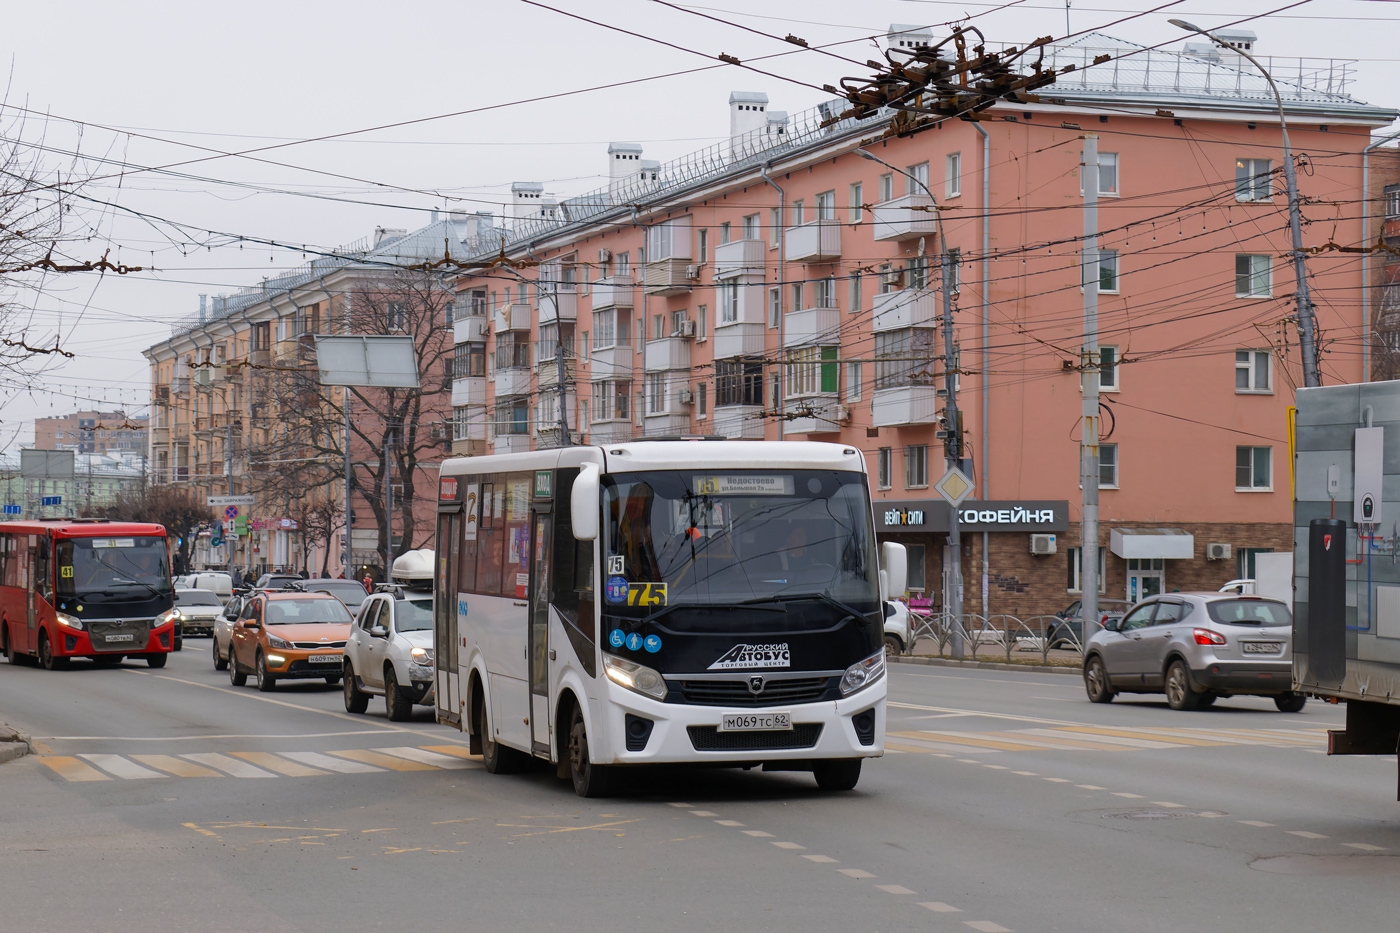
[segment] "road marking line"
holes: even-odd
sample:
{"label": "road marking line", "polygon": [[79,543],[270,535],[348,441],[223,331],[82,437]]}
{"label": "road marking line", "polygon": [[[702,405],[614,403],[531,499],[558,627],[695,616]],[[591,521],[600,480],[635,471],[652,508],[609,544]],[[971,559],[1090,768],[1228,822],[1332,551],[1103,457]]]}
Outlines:
{"label": "road marking line", "polygon": [[928,754],[933,752],[934,748],[911,746],[891,743],[886,741],[884,748],[888,751],[903,753],[910,753],[908,752]]}
{"label": "road marking line", "polygon": [[706,810],[689,810],[690,813],[698,817],[716,817],[718,814],[714,812]]}
{"label": "road marking line", "polygon": [[1325,839],[1330,837],[1326,835],[1314,833],[1306,831],[1285,831],[1288,833],[1306,839]]}
{"label": "road marking line", "polygon": [[329,751],[330,755],[398,771],[415,771],[438,770],[435,766],[418,763],[368,750],[356,749],[347,750]]}
{"label": "road marking line", "polygon": [[1185,806],[1180,804],[1164,801],[1151,801],[1154,805],[1166,808],[1181,808]]}
{"label": "road marking line", "polygon": [[678,808],[683,808],[688,809],[694,807],[694,805],[687,803],[671,802],[667,805]]}
{"label": "road marking line", "polygon": [[131,755],[132,759],[138,762],[181,777],[220,777],[224,776],[218,772],[187,761],[183,761],[173,756],[154,754],[152,755]]}
{"label": "road marking line", "polygon": [[758,838],[772,838],[773,834],[762,831],[752,830],[744,830],[743,833],[750,836]]}
{"label": "road marking line", "polygon": [[1070,780],[1056,777],[1046,777],[1042,779],[1048,782],[1059,783],[1070,783]]}
{"label": "road marking line", "polygon": [[381,747],[373,750],[386,754],[446,770],[470,769],[478,766],[471,762],[455,756],[441,754],[416,747]]}
{"label": "road marking line", "polygon": [[160,772],[143,767],[119,755],[111,754],[81,754],[80,757],[119,778],[126,779],[137,779],[162,778],[168,776]]}
{"label": "road marking line", "polygon": [[838,872],[854,879],[864,879],[877,877],[875,875],[866,871],[858,869],[837,869]]}
{"label": "road marking line", "polygon": [[[1167,749],[1180,747],[1169,742],[1113,735],[1107,730],[1059,729],[1029,729],[1016,732],[1051,739],[1065,740],[1067,734],[1077,737],[1086,736],[1085,740],[1108,746],[1122,746],[1139,749]],[[1093,738],[1086,738],[1091,734]]]}
{"label": "road marking line", "polygon": [[291,761],[285,760],[274,754],[265,752],[231,752],[230,755],[279,774],[293,777],[324,775],[329,772]]}
{"label": "road marking line", "polygon": [[747,825],[739,821],[724,819],[718,819],[714,821],[719,825],[729,827],[741,827]]}
{"label": "road marking line", "polygon": [[218,753],[194,753],[180,756],[227,773],[234,777],[241,778],[271,778],[277,776],[268,771],[243,761]]}
{"label": "road marking line", "polygon": [[[204,734],[173,736],[37,736],[33,738],[51,741],[101,741],[146,742],[195,741],[241,739],[300,739],[365,735],[385,735],[386,729],[380,728],[369,730],[356,730],[336,732],[283,734]],[[412,731],[414,730],[394,729],[393,731]]]}
{"label": "road marking line", "polygon": [[1002,741],[985,738],[975,734],[921,731],[917,733],[910,734],[892,733],[900,738],[917,739],[936,742],[945,745],[963,746],[981,749],[991,749],[1007,751],[1026,751],[1037,750],[1038,746],[1017,742]]}
{"label": "road marking line", "polygon": [[1028,776],[1038,776],[1038,773],[1034,772],[1026,771],[1013,771],[1012,773],[1017,775]]}
{"label": "road marking line", "polygon": [[1249,820],[1237,820],[1240,824],[1263,828],[1274,827],[1276,824],[1261,821]]}
{"label": "road marking line", "polygon": [[823,855],[809,855],[811,854],[802,856],[802,857],[813,862],[826,864],[827,863],[837,863],[839,860]]}
{"label": "road marking line", "polygon": [[1139,795],[1131,793],[1121,792],[1114,792],[1113,795],[1129,799],[1143,799],[1143,795]]}
{"label": "road marking line", "polygon": [[1098,791],[1105,790],[1106,788],[1100,786],[1088,784],[1076,784],[1075,787],[1082,789]]}
{"label": "road marking line", "polygon": [[772,842],[771,844],[782,849],[793,850],[805,849],[805,846],[792,842]]}
{"label": "road marking line", "polygon": [[1200,812],[1195,815],[1204,818],[1220,818],[1226,815],[1225,814],[1207,811],[1208,812]]}
{"label": "road marking line", "polygon": [[481,756],[471,754],[468,746],[462,745],[435,745],[431,746],[419,746],[424,750],[464,759],[473,759],[479,762]]}
{"label": "road marking line", "polygon": [[[1060,727],[1058,731],[1072,732],[1078,734],[1089,734],[1110,737],[1143,740],[1143,733],[1135,731],[1088,727]],[[1161,741],[1167,745],[1190,746],[1224,746],[1230,743],[1191,738],[1161,736]]]}
{"label": "road marking line", "polygon": [[961,912],[961,910],[948,904],[941,902],[919,902],[918,906],[921,906],[934,912],[944,913],[957,912]]}
{"label": "road marking line", "polygon": [[69,782],[96,781],[107,781],[111,778],[74,757],[68,756],[41,756],[39,761]]}
{"label": "road marking line", "polygon": [[901,885],[893,884],[875,885],[875,887],[890,894],[901,895],[910,895],[918,893]]}
{"label": "road marking line", "polygon": [[991,735],[1011,739],[1021,744],[1030,746],[1034,750],[1063,750],[1072,749],[1102,751],[1125,751],[1134,749],[1110,743],[1106,740],[1093,740],[1082,738],[1072,738],[1063,733],[1057,733],[1053,730],[1020,730],[1013,732],[987,733]]}
{"label": "road marking line", "polygon": [[963,921],[964,924],[981,933],[1013,933],[1010,929],[990,921]]}
{"label": "road marking line", "polygon": [[1343,843],[1343,847],[1348,847],[1364,851],[1387,851],[1386,847],[1382,847],[1369,844],[1359,843]]}
{"label": "road marking line", "polygon": [[968,763],[981,764],[981,762],[977,760],[960,758],[956,761],[963,763]]}
{"label": "road marking line", "polygon": [[1008,766],[1003,766],[992,764],[985,764],[983,766],[991,769],[1002,770],[1009,770]]}
{"label": "road marking line", "polygon": [[350,762],[314,752],[282,752],[281,756],[313,766],[340,773],[360,773],[381,772],[383,769],[356,762]]}

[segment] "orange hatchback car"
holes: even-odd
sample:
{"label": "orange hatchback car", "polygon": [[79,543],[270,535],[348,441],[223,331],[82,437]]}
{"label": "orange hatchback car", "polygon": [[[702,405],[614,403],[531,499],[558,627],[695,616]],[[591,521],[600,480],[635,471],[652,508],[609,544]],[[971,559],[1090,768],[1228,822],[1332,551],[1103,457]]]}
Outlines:
{"label": "orange hatchback car", "polygon": [[287,591],[259,593],[245,603],[231,633],[228,668],[233,686],[244,686],[250,672],[255,676],[258,689],[265,692],[274,690],[278,680],[320,678],[332,685],[338,684],[341,678],[343,652],[352,624],[350,612],[340,600],[327,594]]}

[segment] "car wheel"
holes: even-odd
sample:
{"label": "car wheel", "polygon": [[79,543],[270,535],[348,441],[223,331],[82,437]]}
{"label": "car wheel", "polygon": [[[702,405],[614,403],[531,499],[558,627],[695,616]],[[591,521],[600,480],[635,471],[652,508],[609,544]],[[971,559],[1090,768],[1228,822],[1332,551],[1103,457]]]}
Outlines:
{"label": "car wheel", "polygon": [[277,682],[275,677],[269,674],[266,669],[266,665],[263,653],[259,650],[255,657],[255,676],[257,689],[261,692],[271,692],[275,690]]}
{"label": "car wheel", "polygon": [[212,648],[214,669],[217,671],[224,671],[228,666],[228,661],[226,657],[221,656],[216,638],[214,638]]}
{"label": "car wheel", "polygon": [[820,760],[814,764],[813,775],[820,789],[828,791],[848,791],[855,787],[860,777],[862,761],[861,759]]}
{"label": "car wheel", "polygon": [[1177,711],[1189,711],[1198,708],[1202,694],[1195,692],[1190,681],[1189,672],[1184,662],[1178,659],[1172,662],[1167,672],[1165,690],[1169,706]]}
{"label": "car wheel", "polygon": [[247,684],[247,674],[239,670],[236,654],[232,644],[230,643],[228,655],[228,669],[230,677],[230,681],[233,686],[241,687]]}
{"label": "car wheel", "polygon": [[392,665],[386,665],[384,677],[386,711],[388,718],[392,721],[401,722],[411,720],[413,701],[398,685],[396,674]]}
{"label": "car wheel", "polygon": [[586,728],[581,709],[575,705],[568,737],[569,774],[577,796],[588,798],[604,797],[610,793],[613,775],[610,768],[591,763]]}
{"label": "car wheel", "polygon": [[1108,675],[1101,659],[1098,655],[1093,655],[1085,663],[1083,674],[1087,696],[1093,703],[1107,703],[1112,701],[1116,693],[1111,687]]}
{"label": "car wheel", "polygon": [[1305,707],[1307,699],[1304,695],[1290,692],[1273,697],[1276,707],[1280,712],[1289,713],[1301,712]]}
{"label": "car wheel", "polygon": [[344,704],[347,712],[355,714],[362,714],[366,712],[369,701],[369,695],[360,690],[351,662],[347,660],[344,664],[343,684]]}
{"label": "car wheel", "polygon": [[1213,705],[1219,697],[1215,694],[1205,693],[1198,696],[1198,708],[1207,708]]}
{"label": "car wheel", "polygon": [[169,656],[167,653],[154,653],[145,655],[145,659],[149,667],[153,669],[160,669],[165,667]]}
{"label": "car wheel", "polygon": [[884,637],[885,652],[887,656],[897,656],[902,654],[903,648],[902,642],[898,636],[888,632]]}
{"label": "car wheel", "polygon": [[55,657],[52,652],[52,647],[47,632],[41,632],[39,643],[39,661],[45,670],[65,669],[68,665],[68,659],[63,657]]}

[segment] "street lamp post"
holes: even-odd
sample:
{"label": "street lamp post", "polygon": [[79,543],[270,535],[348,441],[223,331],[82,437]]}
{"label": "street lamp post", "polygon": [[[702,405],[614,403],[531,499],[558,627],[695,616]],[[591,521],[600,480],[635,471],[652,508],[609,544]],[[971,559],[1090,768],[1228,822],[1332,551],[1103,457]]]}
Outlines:
{"label": "street lamp post", "polygon": [[1284,108],[1280,93],[1270,74],[1258,60],[1243,50],[1227,44],[1196,25],[1180,19],[1169,19],[1171,24],[1188,32],[1199,34],[1219,46],[1235,53],[1248,60],[1257,68],[1268,83],[1274,95],[1279,115],[1282,140],[1284,174],[1286,182],[1293,261],[1296,280],[1296,292],[1300,341],[1305,387],[1321,386],[1316,345],[1316,323],[1306,275],[1305,256],[1302,243],[1300,213],[1296,179]]}
{"label": "street lamp post", "polygon": [[[953,282],[952,260],[935,196],[926,183],[911,173],[900,169],[862,149],[855,149],[860,157],[875,162],[903,175],[921,187],[929,197],[936,221],[942,279],[942,324],[944,335],[947,438],[945,444],[945,459],[948,469],[960,467],[962,442],[956,396],[954,332],[951,295]],[[950,565],[952,578],[948,596],[948,610],[951,617],[960,623],[963,612],[963,588],[961,568],[961,546],[958,507],[950,508],[950,528],[948,543],[951,553]],[[962,635],[955,634],[952,641],[952,653],[955,658],[963,657]]]}

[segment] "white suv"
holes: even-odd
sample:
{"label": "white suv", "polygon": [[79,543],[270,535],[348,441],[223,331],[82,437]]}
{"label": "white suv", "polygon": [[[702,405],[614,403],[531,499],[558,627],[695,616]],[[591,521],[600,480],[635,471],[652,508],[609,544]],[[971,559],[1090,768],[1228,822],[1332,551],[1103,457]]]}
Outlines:
{"label": "white suv", "polygon": [[388,718],[395,721],[410,720],[414,703],[430,706],[434,703],[433,599],[431,593],[397,590],[393,592],[381,592],[368,597],[361,606],[344,651],[344,701],[347,712],[364,714],[371,695],[384,695]]}

